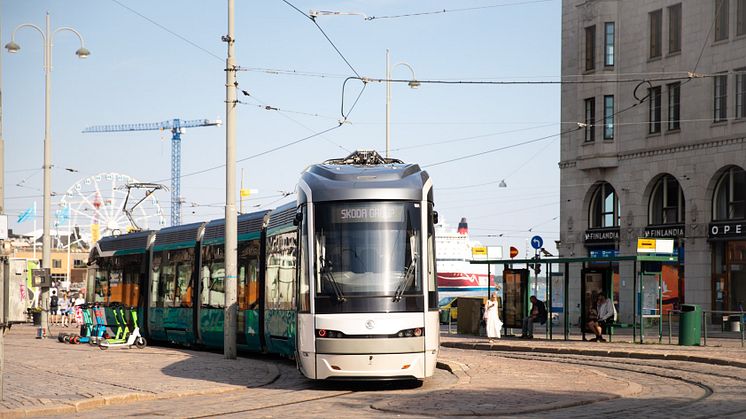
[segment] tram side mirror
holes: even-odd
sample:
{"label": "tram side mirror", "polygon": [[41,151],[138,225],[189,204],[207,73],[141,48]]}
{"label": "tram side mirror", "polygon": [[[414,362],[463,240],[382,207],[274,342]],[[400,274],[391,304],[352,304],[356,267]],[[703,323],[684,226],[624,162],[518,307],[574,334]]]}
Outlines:
{"label": "tram side mirror", "polygon": [[433,224],[438,224],[439,222],[439,215],[437,211],[433,211],[433,215],[432,216],[433,220]]}
{"label": "tram side mirror", "polygon": [[303,216],[302,212],[296,212],[293,222],[294,226],[299,226],[303,218]]}

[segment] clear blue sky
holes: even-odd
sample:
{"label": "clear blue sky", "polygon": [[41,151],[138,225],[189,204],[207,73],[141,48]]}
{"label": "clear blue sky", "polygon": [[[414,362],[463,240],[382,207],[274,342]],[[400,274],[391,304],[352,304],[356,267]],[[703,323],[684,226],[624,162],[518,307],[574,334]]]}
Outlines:
{"label": "clear blue sky", "polygon": [[[227,1],[67,0],[0,0],[1,44],[6,45],[15,26],[28,22],[43,27],[45,12],[50,11],[53,27],[70,26],[81,32],[92,55],[84,61],[74,56],[79,40],[66,31],[54,36],[52,94],[53,191],[61,194],[80,178],[103,172],[124,173],[145,182],[161,181],[170,187],[170,133],[155,132],[82,134],[80,130],[91,125],[163,121],[171,119],[225,118],[224,66]],[[385,77],[385,49],[390,48],[392,63],[408,62],[421,80],[557,80],[560,74],[561,1],[530,2],[518,0],[468,1],[293,1],[304,13],[311,9],[361,12],[372,17],[513,3],[521,4],[457,12],[366,21],[361,16],[321,16],[317,21],[360,75],[378,78]],[[246,70],[238,73],[239,88],[251,93],[238,108],[238,158],[244,158],[334,126],[339,118],[343,78],[353,74],[314,24],[280,0],[249,2],[236,1],[236,62],[243,67],[310,72],[328,77],[311,77]],[[392,156],[425,165],[559,133],[559,85],[423,85],[415,91],[402,84],[392,85]],[[527,239],[538,231],[553,252],[559,229],[559,137],[428,168],[435,185],[436,208],[450,225],[467,216],[473,236],[504,235],[500,238],[478,237],[484,243],[525,248]],[[41,36],[25,28],[15,35],[22,52],[11,55],[2,49],[3,136],[6,143],[6,206],[11,228],[28,232],[32,223],[16,224],[17,215],[36,201],[41,210],[44,79]],[[273,204],[279,191],[293,191],[300,172],[308,165],[348,154],[348,150],[385,148],[385,85],[371,82],[343,128],[237,165],[245,171],[246,186],[260,190],[245,205]],[[183,223],[221,217],[224,198],[224,168],[182,179]],[[183,136],[181,173],[185,174],[225,163],[225,127],[190,128]],[[350,82],[345,103],[348,107],[361,86]],[[410,79],[408,68],[397,66],[391,78]],[[167,215],[170,204],[167,191],[158,196]],[[260,109],[259,104],[280,108],[281,112]],[[508,188],[496,187],[505,178]],[[78,174],[60,169],[75,168]]]}

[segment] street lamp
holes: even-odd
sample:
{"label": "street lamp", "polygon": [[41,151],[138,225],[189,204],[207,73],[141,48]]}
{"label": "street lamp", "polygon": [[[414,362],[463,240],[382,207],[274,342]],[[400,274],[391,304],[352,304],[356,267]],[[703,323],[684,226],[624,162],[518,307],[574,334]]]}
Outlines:
{"label": "street lamp", "polygon": [[398,66],[405,66],[410,70],[412,77],[408,84],[409,88],[415,89],[420,86],[420,82],[417,81],[413,67],[407,63],[403,62],[399,62],[393,66],[390,65],[390,52],[388,48],[386,51],[386,144],[385,157],[389,159],[390,147],[390,119],[391,97],[391,75],[392,69]]}
{"label": "street lamp", "polygon": [[[74,53],[81,59],[87,58],[90,54],[89,50],[85,48],[83,38],[77,30],[69,27],[62,27],[52,30],[50,22],[50,14],[47,12],[45,31],[33,24],[26,23],[18,26],[13,30],[10,42],[4,46],[10,54],[20,52],[20,47],[14,40],[17,29],[25,27],[35,29],[42,37],[44,44],[45,95],[45,111],[43,185],[43,231],[42,268],[51,268],[51,240],[50,233],[51,211],[51,145],[50,122],[50,100],[53,36],[60,32],[65,31],[72,32],[80,39],[80,48]],[[41,300],[43,305],[47,306],[48,288],[42,288]],[[42,327],[47,328],[47,312],[42,310]]]}

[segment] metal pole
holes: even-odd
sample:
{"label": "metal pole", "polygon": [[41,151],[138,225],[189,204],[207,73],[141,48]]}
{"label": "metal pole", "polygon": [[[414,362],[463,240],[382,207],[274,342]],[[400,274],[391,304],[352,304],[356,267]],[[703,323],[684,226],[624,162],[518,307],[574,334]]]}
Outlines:
{"label": "metal pole", "polygon": [[564,299],[563,303],[564,325],[564,340],[569,340],[569,295],[568,291],[569,287],[569,263],[566,262],[564,272]]}
{"label": "metal pole", "polygon": [[239,194],[239,214],[243,214],[243,204],[244,198],[243,200],[244,180],[244,169],[242,166],[241,171],[240,187]]}
{"label": "metal pole", "polygon": [[386,99],[385,134],[386,142],[385,157],[389,159],[390,145],[390,117],[391,95],[391,89],[390,76],[391,72],[390,61],[390,53],[389,49],[386,49]]}
{"label": "metal pole", "polygon": [[633,343],[636,342],[637,317],[637,261],[635,260],[633,264],[633,323],[632,321],[633,328]]}
{"label": "metal pole", "polygon": [[[4,382],[3,378],[4,374],[4,337],[6,329],[6,319],[5,314],[6,308],[5,303],[6,299],[5,290],[5,284],[7,280],[6,275],[8,272],[5,265],[7,259],[4,255],[4,250],[0,248],[0,273],[0,282],[2,282],[2,286],[0,288],[0,364],[0,401],[4,401]],[[0,244],[2,244],[1,240]]]}
{"label": "metal pole", "polygon": [[553,318],[552,311],[552,305],[555,303],[552,300],[552,264],[547,262],[546,266],[547,274],[547,298],[549,309],[549,340],[552,340],[552,322]]}
{"label": "metal pole", "polygon": [[664,327],[664,306],[662,296],[662,273],[660,273],[658,277],[658,297],[659,319],[659,327],[658,325],[659,333],[659,343],[662,343],[663,339]]}
{"label": "metal pole", "polygon": [[225,296],[224,319],[224,357],[228,359],[236,359],[237,354],[236,343],[237,313],[237,216],[235,206],[235,169],[236,163],[235,150],[236,146],[235,135],[236,80],[234,58],[234,0],[228,0],[228,34],[223,40],[228,43],[226,65],[226,195],[225,220]]}
{"label": "metal pole", "polygon": [[[44,64],[45,76],[45,121],[44,148],[43,155],[44,159],[43,170],[43,225],[42,248],[42,269],[51,268],[51,240],[50,233],[51,211],[51,126],[51,47],[50,16],[48,12],[46,15],[46,24],[44,42],[44,48],[45,60]],[[41,318],[42,326],[48,335],[50,334],[48,327],[48,309],[49,287],[41,287],[41,304],[44,309],[41,314]]]}
{"label": "metal pole", "polygon": [[704,333],[703,336],[704,341],[703,342],[703,346],[707,346],[707,312],[703,310],[702,317],[701,322],[702,320],[702,328]]}
{"label": "metal pole", "polygon": [[670,344],[672,344],[672,310],[669,310],[668,315],[668,327],[669,325],[668,342]]}

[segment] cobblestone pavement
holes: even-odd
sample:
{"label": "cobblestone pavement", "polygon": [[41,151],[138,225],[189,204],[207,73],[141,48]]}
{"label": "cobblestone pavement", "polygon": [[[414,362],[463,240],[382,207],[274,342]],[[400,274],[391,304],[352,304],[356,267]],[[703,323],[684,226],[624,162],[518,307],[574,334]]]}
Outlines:
{"label": "cobblestone pavement", "polygon": [[443,363],[434,377],[421,383],[316,383],[299,376],[292,361],[263,357],[224,360],[221,354],[156,347],[102,351],[91,347],[66,345],[50,340],[34,340],[31,328],[19,328],[6,337],[6,399],[0,407],[0,416],[49,414],[64,417],[217,417],[347,417],[459,417],[463,416],[593,418],[631,415],[638,417],[678,416],[683,417],[746,417],[746,366],[726,362],[735,358],[745,361],[745,351],[736,347],[704,348],[574,342],[505,339],[491,345],[484,339],[460,336],[444,336],[439,360]]}

